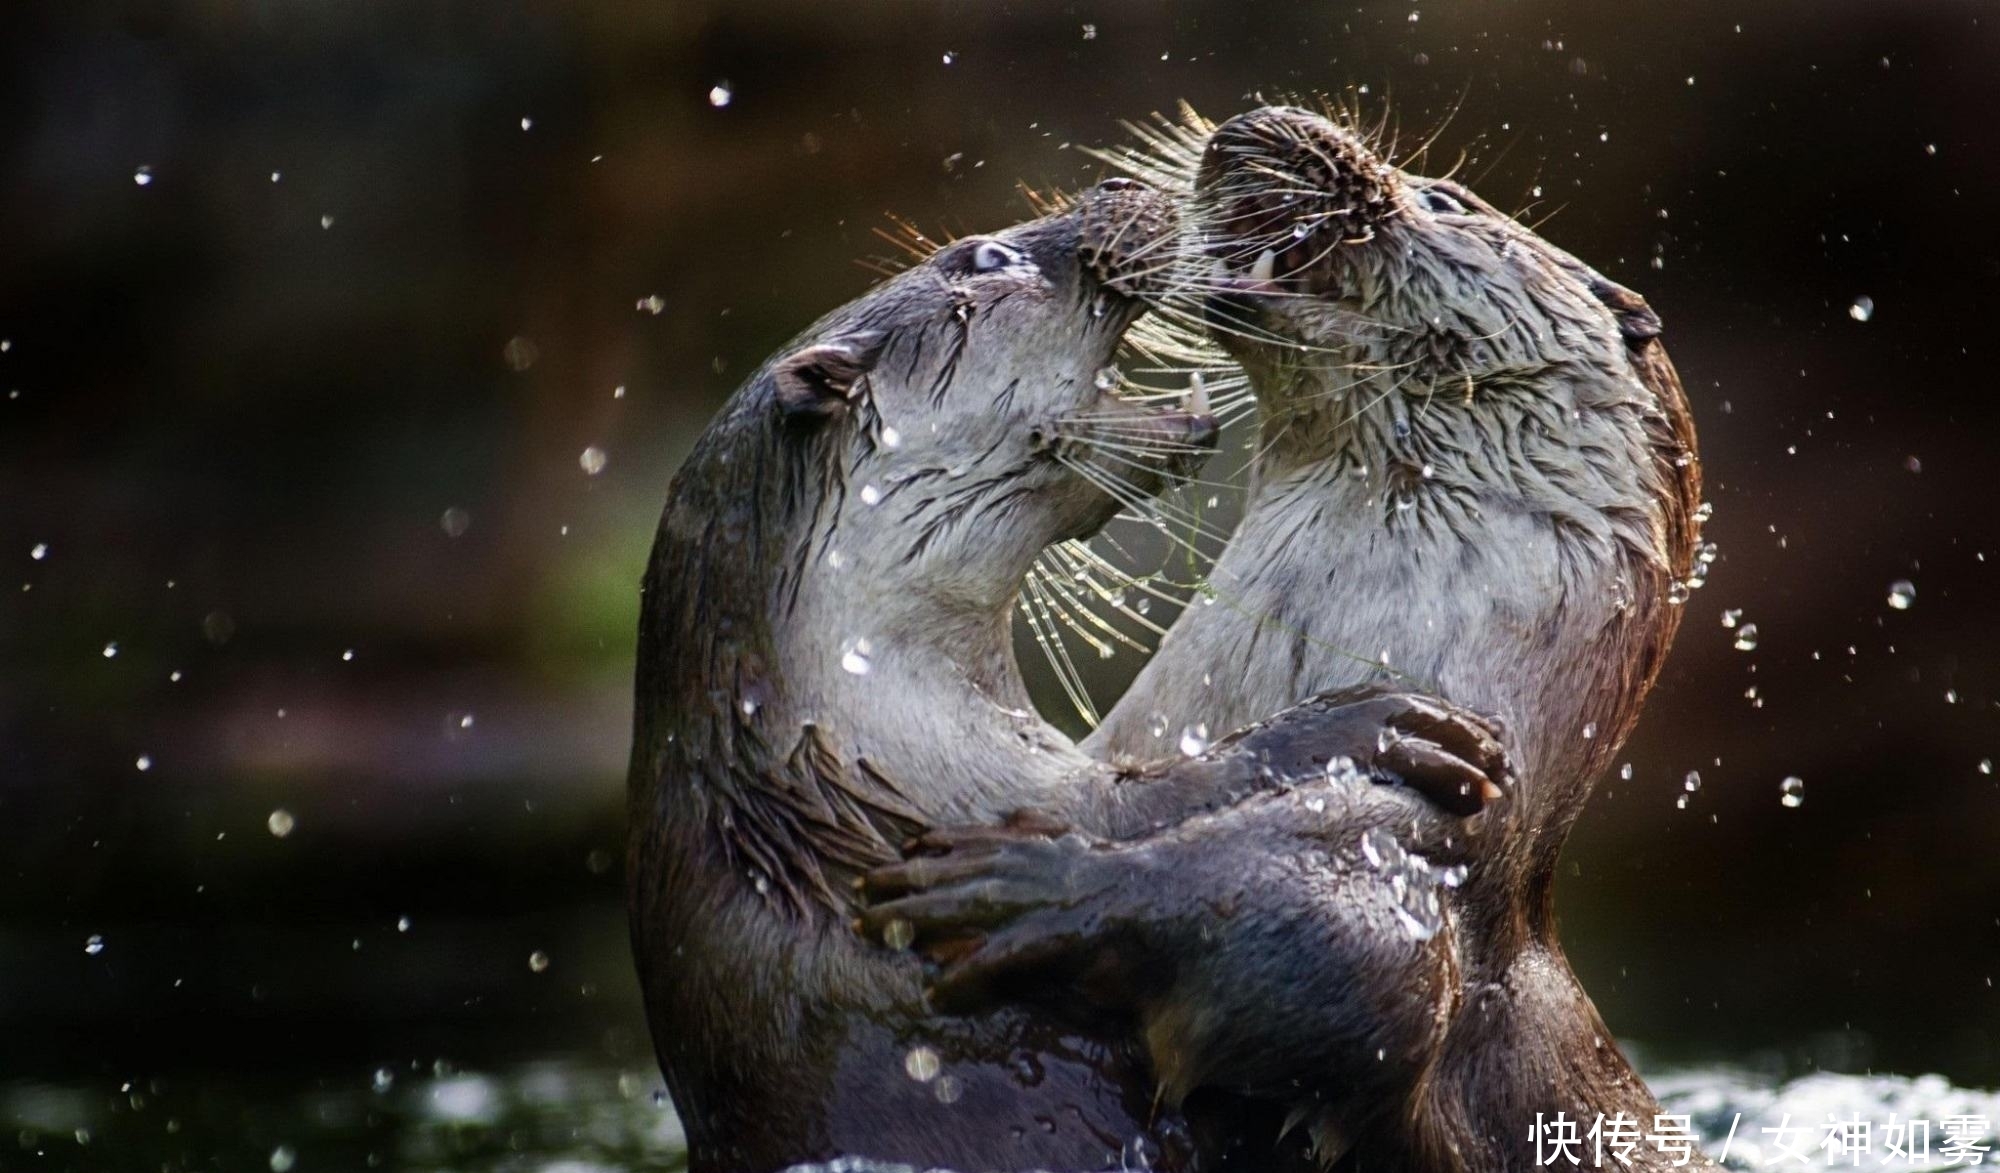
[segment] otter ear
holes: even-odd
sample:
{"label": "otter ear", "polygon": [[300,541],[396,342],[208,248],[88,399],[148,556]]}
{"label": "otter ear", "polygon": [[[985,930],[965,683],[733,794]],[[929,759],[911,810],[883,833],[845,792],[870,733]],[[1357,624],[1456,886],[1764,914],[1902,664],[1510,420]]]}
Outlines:
{"label": "otter ear", "polygon": [[1624,337],[1628,343],[1635,344],[1657,337],[1662,333],[1662,324],[1658,315],[1639,294],[1592,271],[1590,288],[1593,295],[1614,313]]}
{"label": "otter ear", "polygon": [[857,382],[874,368],[883,348],[884,334],[868,333],[846,335],[801,349],[779,360],[773,369],[776,402],[781,412],[792,418],[828,418],[844,410],[855,396]]}

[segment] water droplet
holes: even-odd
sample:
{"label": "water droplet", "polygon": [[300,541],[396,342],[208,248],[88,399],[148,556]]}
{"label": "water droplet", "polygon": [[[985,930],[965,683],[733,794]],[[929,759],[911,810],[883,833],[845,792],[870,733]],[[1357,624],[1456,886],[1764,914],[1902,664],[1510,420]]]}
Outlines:
{"label": "water droplet", "polygon": [[865,484],[860,491],[860,497],[864,504],[872,506],[878,504],[882,498],[881,490],[875,484]]}
{"label": "water droplet", "polygon": [[84,951],[87,955],[94,956],[101,954],[106,946],[101,934],[92,934],[85,940]]}
{"label": "water droplet", "polygon": [[733,91],[728,81],[721,81],[712,86],[707,95],[707,100],[712,107],[719,109],[729,106],[733,98]]}
{"label": "water droplet", "polygon": [[280,183],[282,176],[282,172],[273,170],[269,176],[269,181],[274,184]]}
{"label": "water droplet", "polygon": [[1758,644],[1759,633],[1756,623],[1744,623],[1738,629],[1733,645],[1736,650],[1743,651],[1754,650]]}
{"label": "water droplet", "polygon": [[464,509],[455,506],[447,508],[441,515],[439,522],[440,528],[448,537],[455,538],[462,536],[470,526],[470,514]]}
{"label": "water droplet", "polygon": [[1184,728],[1181,733],[1178,743],[1178,748],[1183,755],[1190,757],[1197,756],[1205,752],[1209,745],[1208,726],[1204,723],[1198,723]]}
{"label": "water droplet", "polygon": [[1721,624],[1726,629],[1732,629],[1737,628],[1743,613],[1741,608],[1723,610],[1721,617]]}
{"label": "water droplet", "polygon": [[884,927],[883,934],[884,944],[892,949],[900,950],[909,948],[914,941],[915,933],[914,925],[905,919],[894,918]]}
{"label": "water droplet", "polygon": [[149,186],[153,180],[153,173],[150,166],[139,166],[135,172],[133,178],[135,184],[142,187]]}
{"label": "water droplet", "polygon": [[384,1094],[392,1088],[394,1083],[394,1073],[387,1067],[379,1067],[373,1072],[371,1080],[371,1088],[378,1094]]}
{"label": "water droplet", "polygon": [[1685,792],[1692,793],[1700,789],[1702,782],[1699,772],[1694,770],[1689,770],[1684,777],[1683,786]]}
{"label": "water droplet", "polygon": [[274,838],[283,839],[289,836],[295,828],[296,820],[290,812],[283,808],[276,808],[267,817],[267,829]]}
{"label": "water droplet", "polygon": [[1583,727],[1582,734],[1583,738],[1587,740],[1594,739],[1597,732],[1597,725],[1593,722],[1587,724]]}
{"label": "water droplet", "polygon": [[1856,297],[1849,307],[1848,312],[1850,318],[1858,322],[1866,322],[1871,319],[1875,309],[1874,303],[1870,297],[1864,295]]}
{"label": "water droplet", "polygon": [[1620,767],[1619,776],[1621,780],[1630,781],[1634,775],[1634,768],[1632,762],[1626,762]]}
{"label": "water droplet", "polygon": [[540,950],[535,950],[529,955],[528,966],[533,973],[543,973],[549,968],[551,963],[548,954]]}
{"label": "water droplet", "polygon": [[398,933],[408,933],[412,925],[412,921],[410,917],[406,916],[400,916],[396,922],[396,929]]}
{"label": "water droplet", "polygon": [[1676,809],[1685,810],[1689,804],[1689,796],[1684,793],[1676,797],[1675,805]]}
{"label": "water droplet", "polygon": [[954,1104],[963,1097],[963,1085],[959,1079],[948,1074],[938,1076],[933,1086],[934,1095],[938,1102],[945,1104]]}
{"label": "water droplet", "polygon": [[1098,34],[1098,30],[1096,25],[1091,23],[1085,23],[1081,26],[1082,32],[1082,39],[1086,41],[1095,40]]}
{"label": "water droplet", "polygon": [[579,457],[579,465],[586,475],[594,477],[603,472],[608,463],[608,456],[602,449],[595,446],[589,446],[582,451]]}
{"label": "water droplet", "polygon": [[938,1075],[941,1067],[941,1061],[936,1051],[927,1046],[920,1045],[910,1049],[906,1054],[904,1064],[906,1074],[912,1079],[918,1082],[928,1083]]}
{"label": "water droplet", "polygon": [[30,549],[30,558],[37,561],[45,560],[50,552],[50,546],[46,543],[38,543]]}
{"label": "water droplet", "polygon": [[1916,594],[1916,589],[1913,583],[1908,580],[1898,580],[1890,584],[1888,589],[1887,602],[1892,609],[1901,611],[1910,609],[1913,605]]}
{"label": "water droplet", "polygon": [[335,216],[330,214],[323,214],[319,219],[319,224],[323,230],[330,230],[335,222]]}
{"label": "water droplet", "polygon": [[1992,759],[1982,759],[1978,765],[1978,771],[1983,775],[1992,775],[1994,770]]}
{"label": "water droplet", "polygon": [[635,301],[635,310],[655,316],[661,315],[668,304],[659,294],[650,294]]}
{"label": "water droplet", "polygon": [[352,662],[355,657],[355,653],[353,649],[347,649],[342,652],[341,658],[342,662]]}
{"label": "water droplet", "polygon": [[154,762],[149,755],[140,754],[135,761],[135,767],[138,771],[143,772],[150,771]]}
{"label": "water droplet", "polygon": [[1163,712],[1154,712],[1148,716],[1146,726],[1150,735],[1155,738],[1164,737],[1169,728],[1169,720]]}
{"label": "water droplet", "polygon": [[272,1173],[290,1173],[296,1162],[296,1153],[290,1146],[281,1144],[273,1149],[269,1158],[269,1167]]}
{"label": "water droplet", "polygon": [[1120,373],[1116,365],[1107,365],[1099,369],[1095,374],[1093,382],[1097,389],[1103,391],[1111,391],[1119,385]]}
{"label": "water droplet", "polygon": [[1781,799],[1781,805],[1787,808],[1796,808],[1802,805],[1804,800],[1803,793],[1804,783],[1801,778],[1794,776],[1788,776],[1782,780],[1780,785]]}
{"label": "water droplet", "polygon": [[476,722],[476,717],[473,713],[467,712],[449,719],[449,723],[453,725],[459,730],[463,731],[472,729]]}
{"label": "water droplet", "polygon": [[112,641],[104,645],[101,653],[104,658],[108,659],[115,658],[119,653],[120,648],[116,641]]}
{"label": "water droplet", "polygon": [[519,121],[520,128],[523,132],[527,132],[531,130],[533,126],[533,118],[524,115]]}
{"label": "water droplet", "polygon": [[899,431],[892,426],[884,426],[880,433],[880,441],[883,447],[893,450],[900,447],[902,439]]}
{"label": "water droplet", "polygon": [[841,666],[844,671],[857,676],[867,675],[872,669],[872,646],[867,639],[855,639],[841,657]]}
{"label": "water droplet", "polygon": [[947,66],[954,65],[956,58],[956,53],[953,51],[947,51],[942,54],[942,63]]}
{"label": "water droplet", "polygon": [[1675,580],[1669,584],[1667,599],[1670,605],[1680,605],[1685,603],[1691,595],[1690,587],[1683,581]]}

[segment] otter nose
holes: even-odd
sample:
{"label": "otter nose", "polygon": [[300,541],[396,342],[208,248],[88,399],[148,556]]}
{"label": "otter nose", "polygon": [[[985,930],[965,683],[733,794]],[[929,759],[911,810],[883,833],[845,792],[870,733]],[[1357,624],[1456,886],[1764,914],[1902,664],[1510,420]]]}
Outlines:
{"label": "otter nose", "polygon": [[1108,287],[1127,296],[1140,296],[1162,283],[1172,239],[1179,233],[1179,213],[1174,199],[1143,183],[1126,177],[1102,181],[1079,197],[1079,256],[1089,271]]}

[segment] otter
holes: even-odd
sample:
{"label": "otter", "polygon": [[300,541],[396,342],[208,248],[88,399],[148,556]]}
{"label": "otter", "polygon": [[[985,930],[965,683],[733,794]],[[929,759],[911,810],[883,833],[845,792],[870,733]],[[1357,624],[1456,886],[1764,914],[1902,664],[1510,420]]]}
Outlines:
{"label": "otter", "polygon": [[1197,721],[1224,728],[1312,693],[1394,676],[1501,719],[1521,782],[1508,800],[1472,817],[1458,848],[1465,878],[1444,896],[1458,981],[1446,1024],[1391,1111],[1355,1100],[1344,1073],[1354,1057],[1320,1052],[1311,1006],[1351,1005],[1316,965],[1317,930],[1341,914],[1306,875],[1275,883],[1271,851],[1323,838],[1312,811],[1249,803],[1134,842],[932,837],[928,848],[946,855],[886,867],[875,880],[890,916],[955,952],[937,982],[943,1006],[1046,997],[1053,981],[1111,958],[1148,979],[1118,993],[1138,1016],[1169,1101],[1202,1083],[1286,1103],[1289,1120],[1305,1124],[1320,1158],[1430,1170],[1529,1169],[1536,1161],[1530,1131],[1539,1118],[1589,1121],[1622,1113],[1650,1132],[1658,1106],[1621,1055],[1561,953],[1552,906],[1556,858],[1595,781],[1634,725],[1700,573],[1700,480],[1691,413],[1647,303],[1451,181],[1404,173],[1347,121],[1292,107],[1269,107],[1153,140],[1167,155],[1138,158],[1138,169],[1169,182],[1192,175],[1200,265],[1182,287],[1255,388],[1261,425],[1244,516],[1212,570],[1213,589],[1232,605],[1189,608],[1085,748],[1109,756],[1156,756],[1156,729]]}
{"label": "otter", "polygon": [[[1043,219],[948,245],[813,325],[746,381],[704,433],[672,483],[644,582],[630,784],[627,883],[632,938],[651,1029],[697,1173],[762,1173],[797,1162],[853,1154],[961,1168],[1113,1168],[1140,1155],[1161,1169],[1190,1168],[1197,1142],[1175,1113],[1156,1111],[1136,1045],[1122,1020],[1072,1024],[1012,1006],[949,1019],[926,1006],[919,958],[853,936],[854,877],[894,858],[903,839],[947,823],[990,822],[1031,807],[1103,836],[1129,837],[1280,784],[1266,758],[1351,758],[1387,833],[1456,817],[1429,801],[1505,775],[1497,740],[1471,715],[1395,690],[1352,693],[1305,704],[1251,736],[1170,769],[1122,772],[1092,758],[1034,714],[1013,657],[1008,618],[1029,566],[1048,544],[1094,533],[1119,507],[1088,472],[1095,449],[1074,442],[1099,427],[1148,450],[1138,487],[1156,492],[1213,448],[1215,423],[1198,402],[1142,405],[1111,394],[1102,372],[1160,276],[1178,225],[1172,200],[1138,184],[1114,180]],[[1353,952],[1398,989],[1434,984],[1441,956],[1386,936]]]}

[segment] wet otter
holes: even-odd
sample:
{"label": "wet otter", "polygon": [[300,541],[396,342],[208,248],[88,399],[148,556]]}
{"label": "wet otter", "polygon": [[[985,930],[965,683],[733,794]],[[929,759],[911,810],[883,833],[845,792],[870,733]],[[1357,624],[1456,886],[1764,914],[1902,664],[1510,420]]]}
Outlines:
{"label": "wet otter", "polygon": [[[963,1005],[990,991],[1032,989],[1036,974],[1015,958],[1069,970],[1106,953],[1153,975],[1130,993],[1169,1087],[1217,1076],[1214,1052],[1257,1057],[1251,1078],[1222,1063],[1225,1087],[1288,1099],[1328,1157],[1438,1170],[1529,1168],[1537,1112],[1587,1121],[1621,1112],[1650,1130],[1657,1106],[1616,1048],[1561,955],[1551,904],[1556,857],[1596,778],[1630,730],[1672,638],[1698,560],[1699,478],[1690,413],[1648,305],[1454,183],[1402,173],[1348,126],[1302,109],[1265,108],[1228,121],[1186,158],[1202,223],[1204,272],[1191,286],[1218,339],[1244,366],[1258,395],[1261,429],[1246,514],[1213,571],[1214,588],[1233,605],[1189,609],[1086,748],[1106,754],[1156,755],[1156,729],[1198,720],[1222,729],[1310,693],[1376,678],[1378,665],[1504,719],[1523,781],[1512,802],[1473,819],[1465,882],[1448,899],[1463,1000],[1398,1110],[1371,1120],[1338,1077],[1349,1057],[1315,1054],[1310,1009],[1274,1014],[1273,994],[1291,990],[1289,1005],[1344,1004],[1315,966],[1313,886],[1244,882],[1272,846],[1312,836],[1309,817],[1286,836],[1277,825],[1304,812],[1251,805],[1200,819],[1198,849],[1182,832],[1114,846],[1075,837],[1059,883],[1033,886],[1047,848],[985,844],[949,863],[885,871],[886,910],[934,941],[976,931],[1002,937],[1004,949],[965,952],[942,975],[945,1000]],[[1150,879],[1142,891],[1115,879],[1121,870]],[[1173,159],[1145,161],[1171,179]]]}
{"label": "wet otter", "polygon": [[[1176,1116],[1155,1111],[1147,1078],[1121,1022],[1062,1026],[1010,1007],[963,1019],[936,1018],[924,1004],[918,959],[863,942],[850,931],[853,876],[891,858],[904,837],[940,823],[996,820],[1019,807],[1041,808],[1101,835],[1130,835],[1270,784],[1257,755],[1309,743],[1318,759],[1345,753],[1372,776],[1434,777],[1450,789],[1498,767],[1498,747],[1476,722],[1415,698],[1379,694],[1307,705],[1250,743],[1146,777],[1119,773],[1092,759],[1033,714],[1011,653],[1009,607],[1031,562],[1048,543],[1093,532],[1119,505],[1074,466],[1068,440],[1094,426],[1152,446],[1149,492],[1212,446],[1213,422],[1198,411],[1143,407],[1108,394],[1099,381],[1175,228],[1172,201],[1135,184],[1108,183],[1042,220],[951,244],[817,323],[745,383],[706,432],[673,482],[645,582],[639,649],[627,869],[632,935],[654,1039],[699,1173],[763,1173],[793,1162],[853,1153],[962,1168],[1101,1168],[1138,1151],[1166,1169],[1188,1160]],[[1436,964],[1434,956],[1392,942],[1377,966]],[[1408,791],[1376,788],[1383,802],[1425,804]]]}

